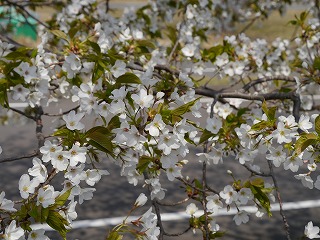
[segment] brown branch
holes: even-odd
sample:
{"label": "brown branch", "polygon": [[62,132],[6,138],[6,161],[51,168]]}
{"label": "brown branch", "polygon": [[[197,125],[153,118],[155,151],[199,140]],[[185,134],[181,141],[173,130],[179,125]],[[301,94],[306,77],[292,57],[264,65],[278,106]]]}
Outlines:
{"label": "brown branch", "polygon": [[206,191],[202,189],[196,187],[187,181],[182,178],[178,177],[179,178],[175,178],[177,179],[184,183],[186,185],[192,188],[192,189],[202,193],[205,193]]}
{"label": "brown branch", "polygon": [[111,1],[107,0],[106,1],[106,13],[108,13],[110,9],[110,5],[109,2]]}
{"label": "brown branch", "polygon": [[191,198],[189,197],[186,198],[180,201],[173,203],[163,202],[157,201],[158,204],[162,206],[176,206],[182,204],[186,202]]}
{"label": "brown branch", "polygon": [[165,71],[171,74],[176,76],[177,77],[179,76],[180,72],[176,70],[174,70],[169,67],[165,65],[158,65],[154,66],[154,68],[161,71],[161,70],[164,71]]}
{"label": "brown branch", "polygon": [[272,177],[271,173],[261,173],[256,171],[252,169],[247,165],[245,164],[240,164],[243,166],[249,171],[253,174],[256,175],[266,177]]}
{"label": "brown branch", "polygon": [[35,109],[35,113],[36,113],[35,117],[36,121],[36,134],[38,141],[38,149],[40,149],[44,144],[44,136],[42,132],[43,125],[42,123],[42,119],[41,119],[43,114],[43,110],[41,106],[36,106]]}
{"label": "brown branch", "polygon": [[157,224],[160,229],[160,233],[158,238],[159,240],[163,240],[163,236],[165,235],[165,231],[163,226],[162,224],[160,210],[159,206],[156,199],[154,199],[153,201],[152,199],[152,204],[156,213],[157,217]]}
{"label": "brown branch", "polygon": [[29,115],[22,111],[11,107],[9,107],[9,109],[26,117],[33,120],[34,121],[36,121],[36,118],[30,115]]}
{"label": "brown branch", "polygon": [[[202,192],[202,197],[201,201],[204,212],[205,220],[203,236],[203,239],[208,240],[210,239],[209,219],[209,218],[206,205],[207,205],[206,194],[205,192]],[[206,163],[204,160],[202,170],[202,185],[204,188],[207,184],[206,171]]]}
{"label": "brown branch", "polygon": [[169,236],[180,236],[188,232],[191,228],[191,226],[189,226],[189,227],[181,232],[177,233],[173,233],[173,234],[165,232],[164,235]]}
{"label": "brown branch", "polygon": [[270,170],[270,174],[272,178],[275,188],[277,194],[277,198],[279,203],[280,210],[280,214],[282,217],[286,233],[286,236],[288,240],[291,240],[290,232],[289,229],[290,227],[288,223],[282,207],[282,202],[279,187],[273,170],[272,161],[268,160],[268,165]]}
{"label": "brown branch", "polygon": [[18,157],[13,157],[7,158],[0,160],[0,163],[11,162],[24,159],[32,158],[38,156],[38,151],[33,151],[35,152],[24,156]]}
{"label": "brown branch", "polygon": [[210,191],[214,193],[219,195],[219,192],[210,187],[206,182],[206,186],[205,187]]}
{"label": "brown branch", "polygon": [[[143,72],[147,71],[141,66],[136,64],[127,64],[127,65],[126,67],[130,69],[139,71]],[[160,74],[153,72],[153,76],[158,77],[160,79],[162,79],[162,76]]]}
{"label": "brown branch", "polygon": [[43,113],[42,115],[53,117],[62,116],[69,113],[70,112],[74,110],[77,110],[80,106],[79,105],[75,107],[64,112],[57,114]]}
{"label": "brown branch", "polygon": [[295,121],[298,122],[300,117],[300,112],[301,102],[300,95],[297,93],[293,93],[292,98],[291,100],[293,101],[293,105],[292,114],[295,118]]}
{"label": "brown branch", "polygon": [[273,92],[264,94],[256,95],[241,93],[236,92],[232,92],[230,93],[217,91],[213,89],[201,87],[195,89],[196,94],[209,97],[216,98],[218,97],[218,99],[223,98],[236,98],[248,100],[266,101],[269,100],[285,100],[287,99],[292,101],[294,106],[293,107],[293,116],[295,117],[296,121],[299,119],[299,112],[301,103],[300,98],[298,94],[294,92],[290,92],[286,93],[282,92]]}
{"label": "brown branch", "polygon": [[252,87],[258,84],[271,81],[277,80],[289,82],[297,82],[292,78],[284,76],[272,76],[274,77],[269,77],[259,78],[253,81],[251,81],[245,85],[243,86],[243,90],[246,91],[247,91]]}
{"label": "brown branch", "polygon": [[238,34],[238,35],[245,32],[246,31],[254,24],[256,20],[260,18],[260,16],[258,16],[254,18],[250,20],[250,21]]}

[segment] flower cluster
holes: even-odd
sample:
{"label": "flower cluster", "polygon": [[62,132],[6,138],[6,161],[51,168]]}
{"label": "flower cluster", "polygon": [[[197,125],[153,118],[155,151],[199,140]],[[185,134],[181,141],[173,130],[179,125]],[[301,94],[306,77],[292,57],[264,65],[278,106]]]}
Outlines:
{"label": "flower cluster", "polygon": [[[278,38],[270,42],[263,39],[251,39],[244,33],[226,36],[209,47],[203,43],[213,34],[232,29],[236,22],[254,21],[265,18],[276,10],[284,13],[288,1],[218,1],[208,0],[189,1],[151,0],[140,9],[125,8],[121,16],[114,16],[109,10],[109,5],[95,0],[72,1],[57,7],[61,10],[48,25],[52,30],[41,29],[41,41],[36,49],[22,48],[0,40],[0,86],[1,122],[8,123],[8,117],[14,112],[35,122],[39,148],[32,157],[32,166],[20,177],[18,188],[22,200],[15,202],[5,198],[5,192],[0,192],[1,239],[47,239],[45,231],[32,229],[32,222],[45,222],[65,238],[71,224],[77,217],[76,206],[93,198],[96,185],[108,171],[99,168],[99,161],[107,159],[121,168],[120,174],[133,186],[142,185],[150,195],[140,194],[127,218],[110,232],[118,238],[126,232],[143,239],[155,239],[168,234],[161,223],[159,206],[168,205],[161,201],[166,198],[165,182],[179,182],[187,196],[180,204],[190,200],[195,201],[187,205],[186,212],[190,217],[189,228],[203,231],[203,236],[218,237],[223,234],[214,217],[221,209],[235,207],[237,213],[232,217],[236,225],[248,223],[250,214],[244,206],[255,206],[255,216],[271,215],[271,202],[275,200],[274,191],[278,191],[273,167],[294,171],[295,177],[308,189],[320,189],[320,176],[318,172],[320,145],[320,116],[307,111],[318,109],[313,98],[318,90],[320,65],[319,47],[320,30],[319,7],[308,1],[289,1],[293,3],[303,2],[313,7],[310,11],[303,12],[289,23],[296,26],[295,39],[291,40]],[[209,187],[207,169],[218,169],[220,165],[230,161],[238,167],[244,167],[251,174],[241,177],[229,170],[227,176],[232,181],[220,186]],[[143,206],[150,199],[153,207],[132,223],[125,221],[135,209]],[[184,168],[195,163],[202,169],[202,176],[185,176]],[[310,239],[319,237],[319,228],[309,222],[303,234]],[[210,85],[212,80],[227,79],[230,86],[218,89]],[[24,112],[11,107],[11,100],[27,103],[28,107]],[[49,125],[52,132],[46,137],[42,131],[43,125]],[[60,101],[65,101],[70,109],[60,110]],[[55,106],[56,113],[47,112],[47,106]],[[61,185],[51,183],[54,178],[60,180]],[[55,119],[44,122],[42,116]],[[201,204],[203,215],[198,211]],[[142,229],[131,228],[130,224]],[[201,80],[208,80],[203,86]],[[15,2],[14,6],[24,7]]]}

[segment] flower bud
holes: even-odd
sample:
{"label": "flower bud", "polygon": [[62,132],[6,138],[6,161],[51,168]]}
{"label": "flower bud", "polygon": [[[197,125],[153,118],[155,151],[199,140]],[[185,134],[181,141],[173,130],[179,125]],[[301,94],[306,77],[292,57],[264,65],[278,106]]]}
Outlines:
{"label": "flower bud", "polygon": [[147,201],[148,199],[144,193],[141,193],[137,199],[134,205],[137,207],[139,206],[143,206]]}

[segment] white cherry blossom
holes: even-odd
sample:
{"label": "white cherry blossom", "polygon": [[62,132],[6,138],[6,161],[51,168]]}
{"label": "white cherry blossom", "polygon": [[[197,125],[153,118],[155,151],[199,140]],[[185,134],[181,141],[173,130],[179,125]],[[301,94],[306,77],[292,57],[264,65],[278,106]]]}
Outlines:
{"label": "white cherry blossom", "polygon": [[320,238],[319,231],[320,231],[318,226],[314,226],[312,221],[310,221],[305,227],[304,233],[306,237],[310,238],[308,239]]}
{"label": "white cherry blossom", "polygon": [[84,113],[80,113],[76,114],[74,110],[71,110],[67,115],[63,115],[63,119],[66,123],[67,128],[71,130],[81,130],[85,128],[84,124],[79,121],[84,117],[85,114]]}
{"label": "white cherry blossom", "polygon": [[8,211],[13,212],[17,211],[14,207],[14,202],[3,197],[5,197],[5,193],[3,190],[0,194],[0,210]]}
{"label": "white cherry blossom", "polygon": [[189,215],[193,216],[198,210],[198,208],[194,203],[190,203],[187,207],[186,209],[186,213]]}

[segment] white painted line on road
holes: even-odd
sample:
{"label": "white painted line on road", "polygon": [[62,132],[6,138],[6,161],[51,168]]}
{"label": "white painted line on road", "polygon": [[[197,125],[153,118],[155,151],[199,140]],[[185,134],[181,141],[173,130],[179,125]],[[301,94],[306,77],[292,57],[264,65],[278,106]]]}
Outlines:
{"label": "white painted line on road", "polygon": [[[127,217],[123,216],[121,217],[109,218],[86,220],[82,220],[74,221],[71,226],[74,229],[78,228],[97,227],[103,227],[112,225],[116,225],[123,222],[122,221]],[[307,200],[305,201],[291,202],[283,203],[283,210],[295,210],[309,208],[313,208],[320,207],[320,200]],[[184,212],[176,212],[174,213],[165,213],[161,214],[162,221],[170,221],[187,219],[191,216]],[[235,208],[230,208],[229,211],[225,208],[220,209],[218,214],[214,214],[214,216],[218,216],[235,215],[239,211]],[[33,229],[43,229],[47,231],[53,231],[52,228],[45,224],[34,224],[30,227]],[[244,206],[239,209],[244,210],[250,213],[255,213],[257,208],[254,206]],[[279,204],[275,203],[271,205],[271,211],[280,211]],[[134,220],[137,220],[140,216],[132,216],[127,219],[127,223]],[[197,211],[194,216],[201,216],[203,213],[203,211]]]}

